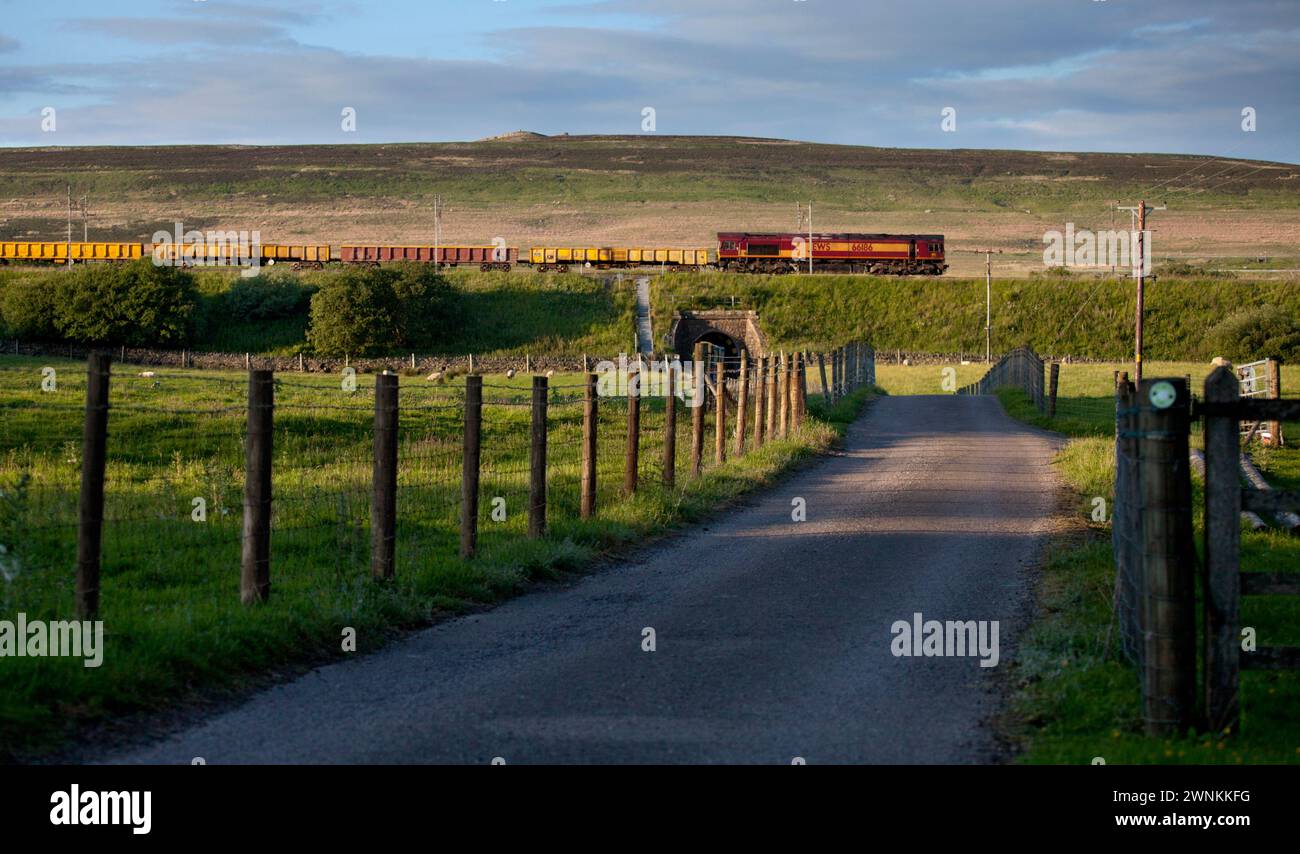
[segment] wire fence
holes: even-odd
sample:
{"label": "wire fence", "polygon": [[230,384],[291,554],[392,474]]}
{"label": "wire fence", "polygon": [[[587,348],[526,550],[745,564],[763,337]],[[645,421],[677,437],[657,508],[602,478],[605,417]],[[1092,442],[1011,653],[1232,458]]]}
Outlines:
{"label": "wire fence", "polygon": [[1021,389],[1041,413],[1046,409],[1044,390],[1044,361],[1028,347],[1017,347],[1000,358],[978,381],[958,389],[956,393],[966,395],[980,395],[991,394],[1000,388],[1012,387]]}
{"label": "wire fence", "polygon": [[[354,589],[374,576],[413,576],[430,557],[494,552],[559,529],[561,536],[581,520],[615,513],[641,489],[680,490],[723,463],[804,429],[812,354],[799,353],[755,358],[703,344],[688,359],[634,358],[627,371],[528,378],[474,375],[404,384],[397,375],[217,374],[186,370],[112,368],[108,354],[92,353],[88,371],[5,370],[0,449],[0,556],[5,612],[19,607],[32,615],[96,614],[101,583],[111,579],[112,595],[171,619],[181,619],[208,597],[230,597],[237,576],[244,601],[264,600],[272,588],[304,594]],[[859,347],[857,371],[844,370],[843,348],[820,358],[838,368],[824,393],[838,399],[875,375],[869,347]]]}

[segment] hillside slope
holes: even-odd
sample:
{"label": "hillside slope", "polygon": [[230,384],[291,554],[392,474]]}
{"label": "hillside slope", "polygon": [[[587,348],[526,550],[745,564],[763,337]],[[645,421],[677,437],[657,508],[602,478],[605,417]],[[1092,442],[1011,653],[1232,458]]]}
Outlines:
{"label": "hillside slope", "polygon": [[797,226],[796,204],[814,200],[814,225],[825,230],[942,232],[948,235],[956,272],[974,272],[983,261],[960,250],[991,246],[1005,250],[1004,268],[1034,269],[1044,232],[1073,222],[1082,228],[1126,227],[1128,219],[1112,210],[1116,201],[1131,203],[1141,194],[1170,205],[1155,221],[1157,257],[1234,258],[1300,255],[1300,166],[1180,155],[888,149],[746,138],[657,136],[543,137],[511,135],[477,142],[275,147],[208,146],[7,150],[0,162],[0,237],[61,240],[66,233],[66,186],[90,195],[92,238],[139,240],[182,221],[187,227],[260,230],[265,241],[432,242],[432,196],[440,194],[445,206],[442,233],[444,241],[486,243],[498,236],[513,244],[549,241],[584,243],[654,242],[708,245],[719,228],[790,229]]}

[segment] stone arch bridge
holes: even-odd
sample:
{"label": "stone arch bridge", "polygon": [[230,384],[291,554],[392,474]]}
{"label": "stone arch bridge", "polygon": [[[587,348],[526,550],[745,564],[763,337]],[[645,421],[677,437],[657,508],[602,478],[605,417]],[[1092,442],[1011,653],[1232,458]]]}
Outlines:
{"label": "stone arch bridge", "polygon": [[749,310],[733,310],[714,309],[695,311],[677,311],[673,314],[667,342],[676,353],[686,356],[691,353],[696,342],[704,342],[723,347],[728,357],[737,356],[744,351],[751,359],[769,355],[766,338],[760,326],[757,313]]}

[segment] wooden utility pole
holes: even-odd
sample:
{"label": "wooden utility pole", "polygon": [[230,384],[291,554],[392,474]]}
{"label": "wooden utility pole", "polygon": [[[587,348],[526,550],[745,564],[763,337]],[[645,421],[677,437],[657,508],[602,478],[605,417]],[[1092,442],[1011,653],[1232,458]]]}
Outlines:
{"label": "wooden utility pole", "polygon": [[440,267],[440,220],[441,214],[440,195],[436,194],[433,201],[434,211],[434,268],[436,272]]}
{"label": "wooden utility pole", "polygon": [[1146,219],[1149,211],[1166,210],[1166,206],[1149,207],[1143,199],[1135,206],[1118,208],[1130,212],[1135,218],[1135,231],[1137,235],[1136,259],[1131,258],[1131,263],[1136,265],[1138,276],[1135,305],[1135,383],[1141,383],[1143,374],[1144,308],[1145,292],[1147,236]]}
{"label": "wooden utility pole", "polygon": [[985,255],[986,265],[986,319],[985,328],[986,350],[986,364],[991,364],[991,260],[992,254],[1002,254],[1002,249],[982,248],[981,249],[963,250]]}
{"label": "wooden utility pole", "polygon": [[811,275],[813,271],[813,221],[812,223],[813,215],[812,211],[813,207],[811,199],[808,208],[808,271]]}
{"label": "wooden utility pole", "polygon": [[67,231],[65,248],[66,250],[65,264],[70,268],[72,264],[71,241],[72,243],[72,204],[71,189],[70,184],[67,187]]}

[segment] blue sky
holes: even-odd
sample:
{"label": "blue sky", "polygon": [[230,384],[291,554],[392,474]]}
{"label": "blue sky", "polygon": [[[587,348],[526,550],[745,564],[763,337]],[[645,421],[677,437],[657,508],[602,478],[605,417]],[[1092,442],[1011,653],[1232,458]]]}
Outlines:
{"label": "blue sky", "polygon": [[[521,129],[549,133],[642,133],[642,109],[653,107],[659,134],[736,134],[883,146],[1186,152],[1300,162],[1300,3],[1295,0],[426,0],[290,2],[286,0],[140,0],[125,2],[0,0],[0,145],[217,143],[271,144],[465,140]],[[346,106],[356,110],[356,132],[343,131],[340,113]],[[956,109],[956,130],[945,133],[940,121],[945,107]],[[1242,109],[1255,109],[1256,131],[1242,130]],[[55,108],[55,130],[42,130],[42,109]]]}

